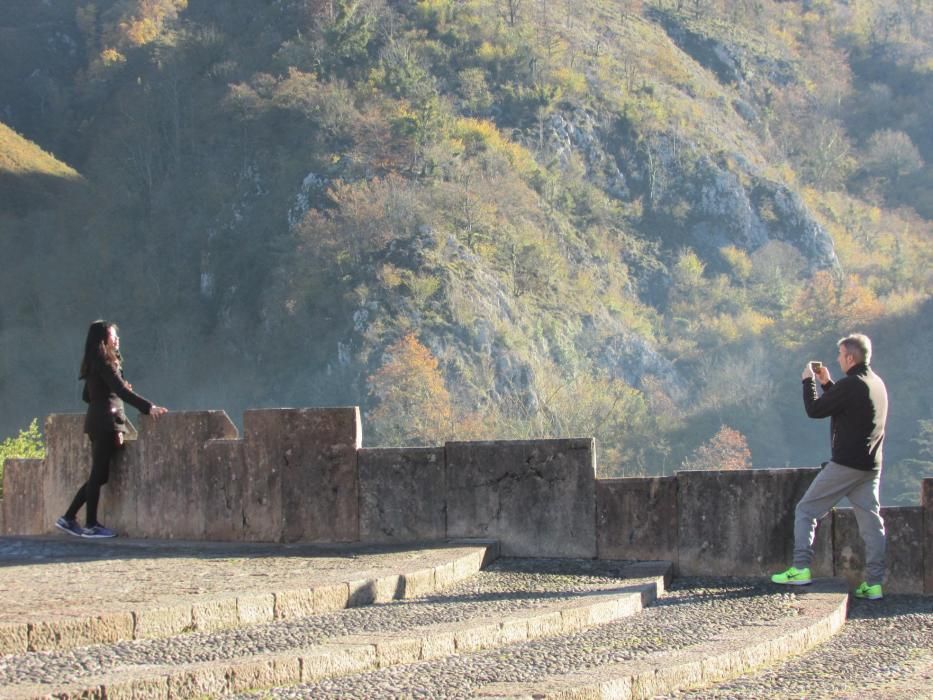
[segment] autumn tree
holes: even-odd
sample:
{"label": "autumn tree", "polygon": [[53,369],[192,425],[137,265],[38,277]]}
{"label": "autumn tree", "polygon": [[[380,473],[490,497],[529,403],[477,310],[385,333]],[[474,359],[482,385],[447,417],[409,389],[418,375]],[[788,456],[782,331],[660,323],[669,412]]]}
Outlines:
{"label": "autumn tree", "polygon": [[417,228],[419,207],[410,184],[401,177],[391,175],[385,178],[376,178],[370,181],[350,183],[337,181],[325,192],[331,206],[324,210],[310,208],[295,230],[301,241],[301,250],[310,254],[325,253],[343,269],[344,264],[349,269],[360,264],[365,257],[381,250],[393,240],[408,238]]}
{"label": "autumn tree", "polygon": [[751,468],[751,455],[745,436],[740,432],[726,425],[722,425],[716,434],[705,443],[696,448],[684,461],[684,468],[694,470],[735,470]]}
{"label": "autumn tree", "polygon": [[874,133],[869,140],[865,160],[866,165],[869,171],[877,175],[885,184],[889,194],[896,194],[897,187],[903,178],[919,170],[923,165],[923,160],[918,150],[906,132],[883,129]]}
{"label": "autumn tree", "polygon": [[863,326],[879,318],[884,311],[883,306],[871,289],[863,284],[853,275],[837,276],[828,271],[818,271],[802,288],[785,314],[788,332],[794,336],[789,339],[791,344],[805,337],[814,338],[830,329],[832,333],[838,333],[840,329]]}
{"label": "autumn tree", "polygon": [[454,413],[450,396],[438,366],[438,360],[417,338],[414,333],[409,333],[387,348],[382,365],[368,380],[369,393],[377,405],[367,414],[380,440],[389,445],[440,444],[451,437]]}

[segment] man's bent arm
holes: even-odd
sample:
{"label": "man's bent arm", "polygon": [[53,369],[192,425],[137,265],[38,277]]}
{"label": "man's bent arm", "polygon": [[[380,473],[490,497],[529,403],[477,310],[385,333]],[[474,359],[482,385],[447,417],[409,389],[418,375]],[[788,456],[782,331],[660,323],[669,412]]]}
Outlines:
{"label": "man's bent arm", "polygon": [[831,382],[824,386],[822,397],[817,395],[816,383],[814,379],[809,378],[802,381],[804,406],[808,417],[817,419],[831,416],[839,412],[845,405],[848,393],[845,388],[845,383],[840,384]]}

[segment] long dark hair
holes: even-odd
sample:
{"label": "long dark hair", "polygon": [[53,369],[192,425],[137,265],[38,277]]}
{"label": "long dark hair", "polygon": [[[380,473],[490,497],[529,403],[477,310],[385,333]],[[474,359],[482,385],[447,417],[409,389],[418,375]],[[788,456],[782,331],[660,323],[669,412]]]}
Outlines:
{"label": "long dark hair", "polygon": [[81,361],[79,379],[86,379],[90,372],[102,365],[108,365],[116,370],[120,369],[122,359],[116,349],[108,344],[110,330],[112,327],[115,333],[118,329],[116,324],[103,320],[96,320],[89,327],[85,343],[84,355]]}

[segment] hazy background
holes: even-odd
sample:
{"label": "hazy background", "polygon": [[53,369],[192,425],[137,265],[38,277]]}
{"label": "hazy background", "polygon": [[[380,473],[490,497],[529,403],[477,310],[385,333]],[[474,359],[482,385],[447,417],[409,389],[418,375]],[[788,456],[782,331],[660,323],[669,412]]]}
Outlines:
{"label": "hazy background", "polygon": [[835,340],[854,329],[869,333],[891,397],[884,501],[916,503],[920,476],[933,476],[933,395],[927,381],[929,348],[933,347],[930,105],[933,101],[933,9],[914,0],[621,2],[305,0],[108,0],[69,2],[6,1],[0,11],[0,406],[0,440],[52,412],[83,411],[77,372],[88,323],[102,317],[120,324],[126,375],[141,394],[174,410],[224,409],[239,425],[244,408],[359,404],[366,445],[437,444],[449,439],[595,435],[601,476],[668,473],[678,469],[815,465],[828,458],[828,423],[803,415],[799,374],[809,358],[826,361],[837,376]]}

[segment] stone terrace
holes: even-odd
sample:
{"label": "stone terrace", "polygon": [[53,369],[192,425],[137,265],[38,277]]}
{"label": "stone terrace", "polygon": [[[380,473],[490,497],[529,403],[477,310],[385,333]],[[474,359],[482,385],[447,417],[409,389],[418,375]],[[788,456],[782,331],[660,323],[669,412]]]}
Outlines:
{"label": "stone terrace", "polygon": [[[173,412],[156,421],[142,415],[139,434],[118,457],[100,504],[108,525],[131,537],[218,541],[305,543],[351,542],[396,543],[466,537],[496,539],[504,556],[590,558],[671,561],[677,575],[763,575],[785,566],[791,557],[793,507],[818,471],[812,468],[755,469],[732,471],[682,471],[668,477],[597,479],[595,443],[591,438],[450,443],[428,448],[362,448],[362,428],[357,407],[253,410],[244,413],[242,437],[223,411]],[[81,414],[50,415],[45,423],[47,454],[44,460],[7,460],[0,512],[0,533],[10,536],[52,534],[54,522],[87,474],[88,448]],[[933,478],[922,482],[921,506],[882,509],[889,532],[886,592],[933,594]],[[837,508],[817,528],[818,576],[840,576],[857,585],[862,570],[863,548],[851,510]]]}
{"label": "stone terrace", "polygon": [[87,446],[78,414],[48,417],[45,460],[7,460],[0,519],[0,697],[7,698],[378,697],[601,698],[916,697],[930,696],[933,636],[933,478],[923,481],[920,507],[883,509],[890,537],[884,601],[851,601],[847,592],[860,575],[863,553],[851,511],[837,508],[818,528],[817,583],[802,590],[772,586],[766,576],[790,560],[793,505],[816,474],[816,469],[757,469],[732,472],[683,472],[660,478],[597,479],[593,439],[452,443],[430,448],[362,449],[358,409],[264,409],[245,413],[243,437],[222,411],[170,414],[156,423],[143,416],[139,434],[118,459],[101,503],[106,522],[125,536],[115,541],[87,541],[53,534],[52,523],[87,471]]}
{"label": "stone terrace", "polygon": [[[879,603],[853,602],[844,626],[848,597],[843,581],[830,578],[804,590],[778,588],[761,579],[689,577],[670,580],[671,564],[584,559],[498,558],[494,542],[440,542],[408,546],[339,546],[147,541],[86,541],[61,537],[0,538],[0,589],[6,602],[1,633],[8,647],[22,623],[28,649],[0,655],[0,698],[334,697],[341,698],[450,697],[764,697],[778,690],[792,697],[849,697],[857,689],[872,690],[870,697],[921,697],[929,690],[933,663],[933,597],[891,596]],[[870,643],[874,655],[851,669],[852,649]]]}

